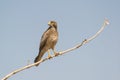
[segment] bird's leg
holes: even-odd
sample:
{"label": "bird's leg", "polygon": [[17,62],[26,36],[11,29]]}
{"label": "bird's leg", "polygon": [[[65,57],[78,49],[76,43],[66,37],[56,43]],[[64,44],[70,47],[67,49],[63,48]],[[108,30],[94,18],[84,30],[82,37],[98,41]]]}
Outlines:
{"label": "bird's leg", "polygon": [[53,48],[54,55],[57,56],[59,55]]}
{"label": "bird's leg", "polygon": [[50,50],[48,50],[48,57],[49,59],[52,58],[50,54]]}

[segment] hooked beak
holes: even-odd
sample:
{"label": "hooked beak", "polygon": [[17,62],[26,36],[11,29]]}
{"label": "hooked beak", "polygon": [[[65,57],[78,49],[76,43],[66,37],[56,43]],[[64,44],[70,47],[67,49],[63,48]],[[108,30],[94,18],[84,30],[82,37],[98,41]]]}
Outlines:
{"label": "hooked beak", "polygon": [[51,23],[51,21],[49,21],[48,24],[49,26]]}

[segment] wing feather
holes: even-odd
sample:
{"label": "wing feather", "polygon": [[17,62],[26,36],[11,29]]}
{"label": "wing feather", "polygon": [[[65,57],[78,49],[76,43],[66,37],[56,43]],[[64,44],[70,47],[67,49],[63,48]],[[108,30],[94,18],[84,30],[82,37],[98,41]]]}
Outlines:
{"label": "wing feather", "polygon": [[50,26],[43,34],[41,38],[40,47],[39,46],[39,51],[42,50],[45,46],[50,34]]}

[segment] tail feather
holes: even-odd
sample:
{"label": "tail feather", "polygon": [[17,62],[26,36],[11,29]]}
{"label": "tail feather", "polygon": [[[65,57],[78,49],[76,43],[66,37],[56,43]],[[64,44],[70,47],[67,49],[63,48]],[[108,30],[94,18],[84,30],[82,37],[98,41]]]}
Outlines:
{"label": "tail feather", "polygon": [[[41,59],[43,55],[44,54],[39,53],[37,57],[35,58],[34,63],[35,63],[41,60]],[[38,66],[40,64],[35,65]]]}

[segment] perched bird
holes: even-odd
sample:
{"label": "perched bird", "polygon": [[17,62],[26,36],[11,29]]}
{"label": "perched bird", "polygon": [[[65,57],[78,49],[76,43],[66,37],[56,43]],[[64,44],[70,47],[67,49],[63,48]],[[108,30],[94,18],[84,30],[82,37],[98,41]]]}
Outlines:
{"label": "perched bird", "polygon": [[[52,49],[54,53],[55,56],[57,54],[54,49],[56,44],[58,40],[58,34],[57,27],[57,23],[54,21],[49,21],[48,23],[49,27],[43,34],[41,38],[41,40],[39,50],[38,56],[35,58],[34,62],[36,62],[40,61],[44,54],[48,51],[48,58],[51,58],[51,56],[49,52],[50,49]],[[40,64],[36,65],[37,66]]]}

